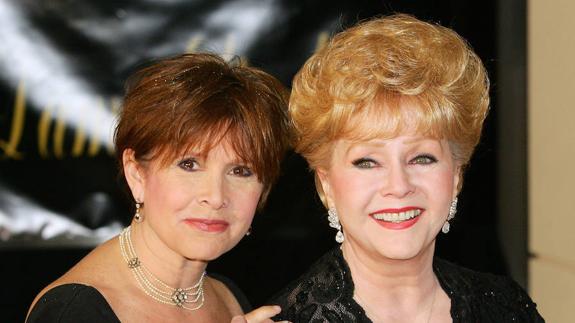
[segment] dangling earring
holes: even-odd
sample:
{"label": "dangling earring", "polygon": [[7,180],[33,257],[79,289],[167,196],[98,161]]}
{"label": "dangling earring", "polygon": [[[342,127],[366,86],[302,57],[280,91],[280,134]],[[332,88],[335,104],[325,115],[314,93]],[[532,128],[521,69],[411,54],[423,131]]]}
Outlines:
{"label": "dangling earring", "polygon": [[449,221],[453,219],[454,218],[457,211],[457,206],[458,200],[457,196],[451,203],[447,219],[444,224],[442,228],[442,232],[446,234],[448,233],[450,229],[450,225]]}
{"label": "dangling earring", "polygon": [[135,221],[138,223],[142,222],[143,218],[143,214],[142,216],[140,209],[141,208],[143,203],[137,202],[135,203],[136,209],[134,217]]}
{"label": "dangling earring", "polygon": [[250,226],[247,231],[245,235],[246,236],[250,236],[252,232],[252,227]]}
{"label": "dangling earring", "polygon": [[341,230],[341,226],[339,220],[336,210],[332,208],[328,208],[328,216],[329,226],[338,230],[335,238],[336,242],[341,243],[344,241],[344,236]]}

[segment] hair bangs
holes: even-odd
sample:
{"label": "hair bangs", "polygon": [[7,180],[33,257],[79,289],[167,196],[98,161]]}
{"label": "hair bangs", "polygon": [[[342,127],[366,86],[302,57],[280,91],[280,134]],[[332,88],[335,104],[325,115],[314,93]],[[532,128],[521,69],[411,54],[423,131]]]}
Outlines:
{"label": "hair bangs", "polygon": [[360,142],[375,139],[388,139],[396,137],[404,133],[414,133],[436,139],[448,138],[451,136],[446,132],[451,119],[448,109],[439,109],[432,106],[432,100],[419,96],[407,96],[394,93],[382,92],[374,100],[370,100],[369,103],[351,107],[346,116],[342,116],[334,125],[340,125],[331,131],[339,133],[333,139],[343,139]]}

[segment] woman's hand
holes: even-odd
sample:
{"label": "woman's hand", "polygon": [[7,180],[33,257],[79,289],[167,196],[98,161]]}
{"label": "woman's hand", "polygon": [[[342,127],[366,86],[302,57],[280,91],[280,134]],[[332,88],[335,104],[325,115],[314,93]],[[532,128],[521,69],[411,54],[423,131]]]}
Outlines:
{"label": "woman's hand", "polygon": [[[276,305],[271,305],[269,306],[263,306],[256,309],[242,316],[237,316],[233,317],[231,323],[268,323],[275,322],[271,318],[281,312],[281,308]],[[280,321],[286,323],[289,321]]]}

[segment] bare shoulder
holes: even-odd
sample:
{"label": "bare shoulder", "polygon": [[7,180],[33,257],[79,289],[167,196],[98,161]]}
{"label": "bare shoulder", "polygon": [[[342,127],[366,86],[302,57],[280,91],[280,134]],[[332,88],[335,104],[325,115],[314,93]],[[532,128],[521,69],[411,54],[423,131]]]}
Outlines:
{"label": "bare shoulder", "polygon": [[210,284],[214,291],[214,293],[217,297],[223,304],[233,316],[243,314],[243,311],[241,306],[233,292],[229,289],[227,285],[219,279],[212,277],[207,276],[207,282]]}
{"label": "bare shoulder", "polygon": [[123,279],[118,274],[118,267],[121,262],[121,256],[119,252],[119,246],[116,238],[112,238],[93,250],[69,270],[59,278],[42,289],[35,298],[30,307],[29,312],[42,297],[47,292],[59,286],[69,284],[79,284],[91,286],[99,290],[104,290],[116,280]]}

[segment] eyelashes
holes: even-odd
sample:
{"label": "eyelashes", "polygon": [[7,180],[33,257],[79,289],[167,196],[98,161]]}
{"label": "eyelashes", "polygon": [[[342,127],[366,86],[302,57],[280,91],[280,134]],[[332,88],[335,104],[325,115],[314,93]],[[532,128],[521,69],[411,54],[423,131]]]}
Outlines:
{"label": "eyelashes", "polygon": [[[239,177],[243,177],[245,178],[250,177],[255,175],[251,168],[245,165],[233,165],[227,174]],[[200,166],[198,161],[194,158],[185,158],[177,163],[177,166],[181,169],[188,172],[194,172],[200,170]]]}
{"label": "eyelashes", "polygon": [[193,158],[187,158],[182,160],[176,165],[182,169],[186,171],[193,171],[197,169],[198,167],[198,162]]}
{"label": "eyelashes", "polygon": [[254,175],[253,171],[248,167],[246,166],[236,166],[230,171],[231,175],[237,176],[240,177],[250,177]]}
{"label": "eyelashes", "polygon": [[[415,165],[428,165],[433,164],[438,162],[438,159],[434,156],[430,154],[421,154],[409,160],[408,164]],[[352,165],[357,168],[362,169],[370,169],[376,167],[380,165],[377,161],[371,158],[363,157],[352,161]]]}
{"label": "eyelashes", "polygon": [[410,163],[413,164],[420,164],[424,165],[436,163],[438,161],[437,158],[432,155],[428,154],[421,154],[423,155],[419,155],[411,160]]}
{"label": "eyelashes", "polygon": [[370,158],[360,158],[355,160],[351,163],[356,167],[362,169],[369,169],[379,165],[378,164],[375,160],[374,160]]}

